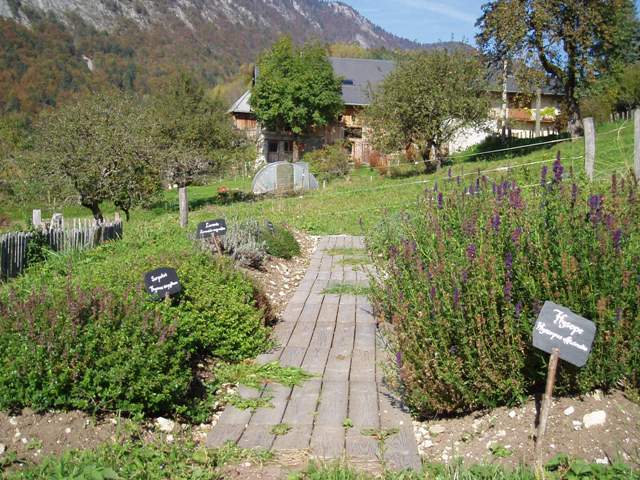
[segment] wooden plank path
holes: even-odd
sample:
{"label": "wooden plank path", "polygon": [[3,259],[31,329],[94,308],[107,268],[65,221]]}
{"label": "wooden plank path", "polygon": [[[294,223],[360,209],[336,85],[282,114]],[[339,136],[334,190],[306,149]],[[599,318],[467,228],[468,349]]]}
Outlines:
{"label": "wooden plank path", "polygon": [[[401,410],[399,404],[385,387],[380,363],[385,359],[371,305],[365,296],[323,294],[326,287],[338,283],[368,285],[368,276],[359,268],[341,264],[342,257],[329,255],[328,250],[338,248],[364,248],[363,238],[347,236],[322,237],[311,259],[308,271],[288,304],[281,321],[274,329],[273,336],[279,346],[272,351],[258,357],[257,362],[279,361],[280,365],[300,367],[316,376],[301,385],[291,388],[280,385],[268,385],[259,391],[241,386],[240,394],[247,398],[269,397],[273,407],[258,408],[253,412],[228,406],[222,414],[215,428],[208,434],[207,445],[213,449],[228,441],[236,442],[240,447],[279,450],[308,450],[313,457],[324,459],[346,458],[353,463],[379,463],[383,457],[387,467],[396,469],[420,468],[420,461],[410,416]],[[367,430],[399,430],[387,439],[383,450]],[[287,434],[277,436],[271,433],[273,425],[287,423],[291,428]],[[353,426],[345,429],[344,422],[348,417]]]}

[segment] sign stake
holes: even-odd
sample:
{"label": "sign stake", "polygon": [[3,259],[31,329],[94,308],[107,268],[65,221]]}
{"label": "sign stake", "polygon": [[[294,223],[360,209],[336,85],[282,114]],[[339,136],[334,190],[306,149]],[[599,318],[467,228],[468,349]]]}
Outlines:
{"label": "sign stake", "polygon": [[541,471],[543,467],[542,456],[542,448],[543,440],[546,430],[547,422],[552,402],[553,395],[553,391],[556,375],[559,357],[559,348],[554,348],[550,356],[547,375],[545,391],[541,407],[540,417],[536,436],[535,451],[535,460],[537,469]]}

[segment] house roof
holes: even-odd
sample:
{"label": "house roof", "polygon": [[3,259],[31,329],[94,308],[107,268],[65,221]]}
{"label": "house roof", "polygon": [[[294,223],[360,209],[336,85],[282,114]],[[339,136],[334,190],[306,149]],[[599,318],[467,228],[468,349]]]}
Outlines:
{"label": "house roof", "polygon": [[[390,73],[396,68],[396,62],[389,60],[363,59],[329,57],[329,61],[334,69],[335,74],[343,79],[342,88],[342,99],[345,105],[358,106],[370,105],[371,100],[371,94],[386,77]],[[229,109],[229,113],[252,113],[249,103],[250,91],[246,91]],[[502,91],[501,75],[497,72],[489,76],[489,90],[494,91]],[[549,83],[542,88],[542,93],[546,95],[557,95],[561,92],[555,84]],[[518,87],[515,77],[509,76],[506,89],[511,93],[516,93],[522,91]],[[254,71],[254,76],[258,75],[257,67]]]}
{"label": "house roof", "polygon": [[333,67],[335,74],[343,79],[342,92],[342,98],[345,105],[368,105],[371,101],[371,94],[377,87],[396,66],[396,62],[387,60],[359,59],[330,57],[329,60]]}
{"label": "house roof", "polygon": [[[489,86],[489,90],[493,92],[502,92],[502,72],[492,71],[489,76],[488,80]],[[544,95],[562,95],[562,90],[556,81],[548,80],[542,88],[540,92]],[[519,86],[515,76],[510,74],[507,78],[507,93],[520,93],[523,91]]]}
{"label": "house roof", "polygon": [[250,91],[246,91],[241,97],[237,99],[228,111],[228,113],[251,113],[252,111],[250,105],[249,106]]}

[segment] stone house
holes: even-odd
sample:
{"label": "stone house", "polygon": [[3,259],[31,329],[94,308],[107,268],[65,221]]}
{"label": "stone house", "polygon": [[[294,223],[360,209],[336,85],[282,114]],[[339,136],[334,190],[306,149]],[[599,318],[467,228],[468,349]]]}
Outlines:
{"label": "stone house", "polygon": [[[342,58],[330,57],[329,60],[337,77],[342,78],[342,95],[344,110],[335,123],[326,127],[316,130],[299,141],[301,152],[313,150],[338,141],[344,141],[355,164],[369,164],[374,152],[368,138],[366,125],[362,121],[362,111],[371,101],[371,95],[388,74],[393,71],[396,65],[394,61],[386,60]],[[232,115],[235,127],[245,132],[256,142],[257,150],[256,166],[277,161],[291,161],[293,156],[293,136],[285,132],[275,132],[264,129],[259,126],[249,103],[251,92],[247,91],[235,101],[229,111]],[[535,129],[535,106],[519,104],[519,92],[515,80],[511,77],[507,83],[508,103],[506,114],[509,121],[509,134],[521,138],[532,136]],[[449,146],[449,151],[455,151],[480,142],[490,134],[498,132],[503,115],[501,85],[493,82],[490,89],[491,99],[491,119],[483,129],[465,132]],[[543,135],[555,134],[555,120],[559,110],[561,96],[553,88],[547,87],[541,91],[542,116],[541,121]]]}

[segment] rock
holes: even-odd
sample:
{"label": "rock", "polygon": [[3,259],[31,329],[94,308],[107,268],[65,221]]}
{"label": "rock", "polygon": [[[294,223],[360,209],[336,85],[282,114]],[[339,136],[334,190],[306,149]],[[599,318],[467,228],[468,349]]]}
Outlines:
{"label": "rock", "polygon": [[583,419],[583,423],[586,428],[590,428],[596,426],[603,425],[606,420],[606,412],[602,410],[598,410],[584,415]]}
{"label": "rock", "polygon": [[595,461],[596,464],[608,465],[609,463],[609,459],[605,457],[603,458],[596,458]]}
{"label": "rock", "polygon": [[24,438],[21,438],[21,442],[26,445],[28,443],[28,439],[26,437],[22,437]]}
{"label": "rock", "polygon": [[17,426],[18,423],[15,417],[11,417],[9,420],[9,424],[13,426]]}
{"label": "rock", "polygon": [[582,426],[582,422],[574,420],[572,423],[573,425],[574,430],[579,431],[577,430],[581,430]]}
{"label": "rock", "polygon": [[4,454],[6,450],[6,445],[1,443],[0,444],[0,456]]}
{"label": "rock", "polygon": [[569,416],[573,414],[575,412],[575,408],[572,406],[571,406],[567,408],[563,412],[565,416]]}
{"label": "rock", "polygon": [[496,432],[495,436],[498,437],[505,437],[506,435],[506,431],[504,430],[500,430]]}
{"label": "rock", "polygon": [[508,415],[511,418],[515,418],[517,414],[516,414],[515,410],[513,410],[509,412]]}
{"label": "rock", "polygon": [[65,431],[66,434],[70,434],[71,432],[71,428],[66,428]]}
{"label": "rock", "polygon": [[444,433],[446,431],[445,427],[444,427],[440,425],[434,425],[430,427],[429,430],[432,435],[436,435]]}
{"label": "rock", "polygon": [[167,419],[163,417],[158,417],[155,422],[161,432],[169,433],[173,431],[175,427],[175,422],[169,419]]}
{"label": "rock", "polygon": [[593,392],[592,392],[591,396],[594,400],[599,401],[603,400],[602,399],[602,391],[598,389]]}
{"label": "rock", "polygon": [[174,436],[172,434],[168,434],[166,437],[167,444],[168,443],[172,443],[174,440]]}

